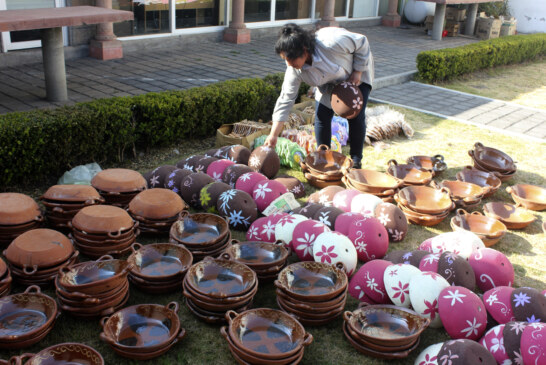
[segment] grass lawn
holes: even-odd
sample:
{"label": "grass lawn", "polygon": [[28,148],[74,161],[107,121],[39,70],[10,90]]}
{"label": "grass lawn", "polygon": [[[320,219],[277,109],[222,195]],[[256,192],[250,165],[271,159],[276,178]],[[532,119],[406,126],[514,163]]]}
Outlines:
{"label": "grass lawn", "polygon": [[543,58],[538,61],[492,68],[465,76],[457,80],[436,84],[439,86],[468,93],[501,100],[513,102],[524,106],[537,108],[546,109],[546,74],[544,70],[546,67],[546,58]]}
{"label": "grass lawn", "polygon": [[[387,149],[380,151],[367,145],[364,152],[366,168],[385,171],[387,161],[392,158],[402,161],[412,155],[424,155],[444,154],[449,169],[435,179],[454,179],[456,172],[472,161],[466,152],[478,141],[505,151],[517,161],[518,172],[514,178],[503,186],[489,201],[499,200],[512,202],[504,187],[517,183],[527,183],[545,186],[546,164],[546,144],[521,140],[498,134],[471,126],[399,108],[416,132],[412,140],[400,137],[390,142]],[[163,356],[143,363],[156,365],[167,364],[230,364],[235,363],[229,352],[227,344],[219,332],[219,326],[208,325],[195,318],[186,307],[181,292],[163,295],[147,295],[132,288],[128,306],[140,303],[167,303],[174,300],[181,304],[179,313],[182,325],[187,331],[187,337]],[[350,346],[345,339],[341,329],[343,319],[339,318],[326,326],[306,329],[314,336],[314,342],[306,349],[302,364],[410,364],[425,347],[449,338],[443,329],[427,329],[422,336],[420,345],[408,358],[398,361],[386,361],[363,356]],[[515,267],[516,275],[515,286],[531,286],[541,290],[546,288],[544,280],[546,276],[546,241],[540,226],[542,221],[546,220],[546,212],[534,212],[538,219],[523,231],[511,231],[494,247],[507,255]],[[99,340],[100,327],[97,320],[84,320],[62,315],[49,335],[38,344],[24,350],[0,352],[0,359],[25,352],[36,352],[55,343],[66,342],[81,342],[93,346],[102,354],[108,364],[134,364],[138,362],[119,357],[105,344]],[[202,153],[213,145],[213,138],[199,141],[188,141],[177,147],[178,154],[171,148],[153,152],[153,156],[143,156],[120,167],[133,168],[143,172],[162,164],[174,163],[190,154]],[[450,216],[447,220],[432,228],[410,225],[408,234],[403,242],[392,244],[389,250],[404,249],[415,249],[423,240],[439,233],[451,231],[449,224]],[[276,308],[274,284],[267,284],[259,289],[254,302],[254,307],[265,307]],[[143,238],[138,240],[143,243],[166,242],[167,238]],[[347,302],[347,310],[356,309],[358,302],[351,297]],[[48,186],[44,186],[30,193],[37,198]],[[286,171],[304,181],[302,172]],[[244,239],[244,232],[234,232],[234,238]],[[307,196],[315,189],[306,184]],[[12,292],[22,292],[24,288],[16,286]],[[47,293],[54,296],[54,291],[48,288]]]}

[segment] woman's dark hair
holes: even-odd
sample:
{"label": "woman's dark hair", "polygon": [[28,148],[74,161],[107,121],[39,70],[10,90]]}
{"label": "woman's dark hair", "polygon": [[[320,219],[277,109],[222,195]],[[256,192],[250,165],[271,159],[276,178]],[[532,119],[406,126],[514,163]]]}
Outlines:
{"label": "woman's dark hair", "polygon": [[314,54],[315,48],[315,35],[313,31],[308,31],[293,23],[288,23],[281,28],[278,40],[275,45],[275,50],[277,54],[283,53],[287,59],[291,60],[302,56],[306,49],[310,54]]}

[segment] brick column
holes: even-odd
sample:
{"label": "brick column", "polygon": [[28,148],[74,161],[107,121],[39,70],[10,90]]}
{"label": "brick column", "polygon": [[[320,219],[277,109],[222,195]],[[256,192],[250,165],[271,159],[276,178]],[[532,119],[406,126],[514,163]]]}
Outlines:
{"label": "brick column", "polygon": [[[96,33],[95,38],[90,41],[90,57],[96,58],[102,60],[118,59],[123,57],[122,43],[117,39],[113,31],[113,23],[101,23],[96,26]],[[112,9],[112,0],[96,0],[96,6]]]}
{"label": "brick column", "polygon": [[320,28],[332,26],[334,27],[338,27],[339,23],[335,20],[335,0],[325,0],[324,3],[323,7],[321,20],[317,23],[317,29]]}
{"label": "brick column", "polygon": [[401,20],[401,16],[397,13],[398,1],[399,0],[389,0],[388,9],[388,10],[387,14],[382,17],[382,25],[392,27],[396,27],[400,26]]}
{"label": "brick column", "polygon": [[229,27],[224,30],[223,39],[224,41],[237,44],[249,43],[251,39],[250,38],[250,30],[246,28],[246,26],[244,23],[244,0],[232,0],[232,19],[229,25]]}

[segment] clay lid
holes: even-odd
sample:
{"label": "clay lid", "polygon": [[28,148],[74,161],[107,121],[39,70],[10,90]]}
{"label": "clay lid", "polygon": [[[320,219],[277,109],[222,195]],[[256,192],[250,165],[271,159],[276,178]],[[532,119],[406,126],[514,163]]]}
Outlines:
{"label": "clay lid", "polygon": [[41,212],[37,203],[29,196],[17,193],[0,193],[0,225],[19,225],[30,222],[40,217],[41,217]]}
{"label": "clay lid", "polygon": [[335,224],[337,217],[344,213],[344,211],[338,208],[334,207],[324,207],[317,210],[313,217],[313,219],[318,221],[326,225],[331,229],[335,229]]}
{"label": "clay lid", "polygon": [[337,85],[332,89],[331,100],[331,105],[334,112],[343,118],[352,119],[358,116],[363,106],[363,95],[357,85],[344,81]]}
{"label": "clay lid", "polygon": [[66,261],[70,258],[74,251],[72,243],[67,236],[57,231],[49,229],[35,229],[26,232],[17,237],[8,247],[4,253],[7,260],[12,264],[19,267],[31,267],[35,265],[39,268],[51,267]]}
{"label": "clay lid", "polygon": [[389,245],[389,235],[386,228],[376,217],[366,216],[363,219],[356,221],[349,227],[347,235],[357,249],[358,260],[366,262],[384,257],[387,252]]}
{"label": "clay lid", "polygon": [[[386,269],[391,266],[391,262],[380,259],[367,262],[359,268],[359,269],[351,278],[349,284],[349,293],[354,297],[360,300],[361,293],[363,293],[375,303],[382,304],[392,304],[385,286],[384,278]],[[376,285],[369,286],[366,284],[370,282]]]}
{"label": "clay lid", "polygon": [[143,176],[138,172],[133,170],[127,169],[113,168],[115,169],[109,169],[103,170],[96,174],[91,181],[91,185],[98,190],[108,192],[131,192],[146,189],[147,183]]}
{"label": "clay lid", "polygon": [[452,285],[465,287],[470,290],[474,290],[476,286],[476,280],[474,271],[466,259],[455,253],[444,251],[439,258],[437,272],[447,280]]}
{"label": "clay lid", "polygon": [[74,217],[72,221],[73,228],[89,233],[96,233],[101,234],[122,232],[132,228],[134,226],[134,222],[130,215],[124,210],[118,207],[106,205],[98,205],[82,208]]}
{"label": "clay lid", "polygon": [[202,172],[206,173],[209,165],[213,162],[218,160],[218,158],[214,157],[205,156],[195,162],[194,167],[195,172]]}
{"label": "clay lid", "polygon": [[[487,317],[487,312],[483,302],[474,292],[464,287],[453,285],[442,290],[439,295],[438,300],[438,313],[445,329],[452,339],[467,338],[473,340],[478,341],[486,331]],[[471,323],[470,327],[467,322]]]}
{"label": "clay lid", "polygon": [[203,187],[214,181],[210,176],[202,172],[198,172],[196,173],[192,173],[184,178],[180,186],[180,194],[184,201],[194,207],[199,207],[200,192]]}
{"label": "clay lid", "polygon": [[40,199],[44,199],[57,201],[76,202],[85,202],[89,200],[94,200],[103,202],[104,200],[96,190],[96,189],[89,185],[54,185],[49,188],[43,195]]}
{"label": "clay lid", "polygon": [[340,186],[329,186],[324,188],[313,194],[313,195],[316,194],[316,201],[311,199],[310,197],[309,202],[312,203],[318,203],[322,204],[326,206],[330,206],[333,205],[333,201],[336,194],[341,191],[345,190],[346,189]]}
{"label": "clay lid", "polygon": [[527,287],[515,289],[511,294],[512,309],[516,320],[521,321],[534,322],[546,318],[546,298],[538,289]]}
{"label": "clay lid", "polygon": [[271,179],[276,175],[280,168],[280,159],[276,152],[274,148],[272,148],[265,146],[260,146],[252,151],[248,161],[248,165],[253,171],[257,171],[263,174],[270,179]]}
{"label": "clay lid", "polygon": [[136,195],[131,201],[128,208],[130,214],[133,214],[148,219],[160,220],[164,219],[171,218],[181,212],[186,206],[184,202],[177,193],[167,189],[156,188],[143,191]]}
{"label": "clay lid", "polygon": [[400,208],[393,204],[389,203],[381,203],[376,206],[375,211],[375,217],[383,224],[387,231],[390,240],[394,242],[402,241],[405,237],[408,231],[408,223],[406,217]]}

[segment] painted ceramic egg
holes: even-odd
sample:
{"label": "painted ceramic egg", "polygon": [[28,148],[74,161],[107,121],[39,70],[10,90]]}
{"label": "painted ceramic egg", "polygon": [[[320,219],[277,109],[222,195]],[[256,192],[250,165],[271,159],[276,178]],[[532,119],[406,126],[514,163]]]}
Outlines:
{"label": "painted ceramic egg", "polygon": [[291,247],[291,244],[293,236],[293,232],[297,224],[306,220],[308,220],[308,218],[302,215],[298,214],[291,214],[293,215],[288,215],[281,218],[277,223],[275,227],[275,236],[277,240],[282,240],[287,245]]}
{"label": "painted ceramic egg", "polygon": [[514,316],[517,321],[525,321],[530,323],[537,322],[546,322],[546,298],[536,289],[528,287],[516,288],[511,294],[511,303]]}
{"label": "painted ceramic egg", "polygon": [[246,234],[247,241],[257,241],[274,242],[276,241],[275,230],[276,225],[282,217],[288,216],[288,213],[277,213],[272,215],[264,217],[259,218],[252,223]]}
{"label": "painted ceramic egg", "polygon": [[346,212],[337,216],[335,223],[335,231],[336,231],[345,235],[348,235],[349,229],[353,223],[355,223],[360,220],[364,219],[363,215],[359,213]]}
{"label": "painted ceramic egg", "polygon": [[282,175],[275,178],[275,181],[277,181],[281,183],[286,187],[288,191],[292,193],[296,199],[305,197],[305,187],[301,181],[295,177],[287,175]]}
{"label": "painted ceramic egg", "polygon": [[426,251],[416,250],[414,250],[407,253],[402,256],[402,261],[399,263],[403,263],[412,265],[418,268],[423,258],[424,257],[430,253]]}
{"label": "painted ceramic egg", "polygon": [[216,154],[218,152],[218,148],[215,148],[207,150],[204,154],[206,157],[217,157]]}
{"label": "painted ceramic egg", "polygon": [[271,180],[267,181],[262,181],[257,183],[254,187],[252,195],[257,205],[260,212],[264,211],[273,201],[282,195],[288,192],[287,188],[281,183],[275,180]]}
{"label": "painted ceramic egg", "polygon": [[438,311],[439,296],[442,290],[450,286],[448,282],[443,277],[436,273],[427,271],[414,275],[410,281],[409,291],[410,299],[413,308],[418,314],[431,319],[430,327],[434,328],[438,328],[442,327],[442,323]]}
{"label": "painted ceramic egg", "polygon": [[218,211],[216,207],[219,196],[226,191],[232,189],[229,185],[222,182],[214,182],[210,183],[203,187],[200,192],[200,204],[201,208],[207,212],[212,213],[217,213]]}
{"label": "painted ceramic egg", "polygon": [[218,181],[222,182],[222,175],[224,171],[228,166],[233,165],[234,165],[234,162],[226,159],[223,159],[212,162],[207,169],[206,173],[216,181]]}
{"label": "painted ceramic egg", "polygon": [[180,190],[181,184],[185,177],[191,174],[192,171],[185,169],[175,169],[165,178],[163,187],[172,191],[180,195]]}
{"label": "painted ceramic egg", "polygon": [[346,190],[343,187],[335,185],[336,186],[329,186],[322,189],[317,192],[316,199],[315,203],[319,203],[325,206],[332,206],[335,195],[341,191],[342,191]]}
{"label": "painted ceramic egg", "polygon": [[320,204],[314,203],[308,203],[308,204],[302,207],[295,208],[293,212],[295,213],[293,214],[300,214],[308,218],[313,219],[314,216],[318,210],[323,208],[324,206]]}
{"label": "painted ceramic egg", "polygon": [[383,279],[385,288],[388,295],[393,304],[401,307],[410,308],[411,304],[409,296],[409,282],[413,276],[420,273],[420,269],[408,264],[395,264],[387,267],[384,273]]}
{"label": "painted ceramic egg", "polygon": [[235,187],[236,189],[244,191],[251,195],[252,195],[254,186],[259,182],[264,181],[270,180],[264,175],[258,172],[253,171],[244,174],[239,177],[236,182]]}
{"label": "painted ceramic egg", "polygon": [[502,364],[506,361],[511,363],[505,349],[504,343],[503,332],[505,326],[504,324],[500,324],[488,330],[485,334],[480,340],[479,343],[489,351],[493,356],[498,364]]}
{"label": "painted ceramic egg", "polygon": [[184,201],[193,207],[200,208],[200,193],[202,188],[210,183],[214,181],[211,177],[206,174],[201,172],[192,173],[184,177],[180,185],[180,194]]}
{"label": "painted ceramic egg", "polygon": [[389,242],[388,235],[384,226],[375,217],[365,216],[364,219],[357,221],[350,226],[348,234],[349,239],[353,242],[358,254],[359,260],[365,262],[384,257],[388,250]]}
{"label": "painted ceramic egg", "polygon": [[192,155],[176,163],[177,168],[185,169],[190,170],[195,173],[194,167],[195,163],[199,160],[206,156],[203,155],[198,154],[200,155]]}
{"label": "painted ceramic egg", "polygon": [[463,365],[468,365],[472,364],[481,365],[495,365],[497,364],[494,357],[490,354],[488,350],[477,342],[466,339],[458,339],[454,340],[446,341],[438,353],[438,364]]}
{"label": "painted ceramic egg", "polygon": [[429,251],[436,253],[437,252],[449,251],[457,254],[466,259],[468,259],[473,251],[480,248],[484,248],[485,246],[480,238],[474,233],[467,231],[457,231],[453,232],[446,232],[426,240],[421,245],[424,247],[430,247]]}
{"label": "painted ceramic egg", "polygon": [[351,201],[350,210],[352,212],[359,213],[370,216],[375,216],[375,210],[378,205],[384,202],[378,197],[374,195],[365,193],[360,193],[362,194],[355,195]]}
{"label": "painted ceramic egg", "polygon": [[514,288],[506,286],[498,286],[485,292],[483,296],[483,301],[488,312],[498,324],[504,324],[516,320],[512,309],[511,300],[511,295],[514,290]]}
{"label": "painted ceramic egg", "polygon": [[248,166],[254,171],[260,172],[266,176],[271,179],[276,175],[280,168],[280,160],[274,148],[271,148],[267,146],[260,146],[252,151],[248,161]]}
{"label": "painted ceramic egg", "polygon": [[334,195],[333,202],[333,206],[347,212],[351,211],[351,207],[352,201],[355,197],[363,193],[355,189],[346,189],[341,191],[340,191]]}
{"label": "painted ceramic egg", "polygon": [[524,364],[539,364],[541,365],[546,364],[546,323],[530,323],[523,331],[521,338],[520,348],[523,361]]}
{"label": "painted ceramic egg", "polygon": [[298,223],[294,228],[292,240],[292,246],[293,250],[301,261],[314,261],[313,250],[313,244],[319,235],[325,232],[329,232],[330,230],[327,226],[320,222],[313,220],[308,220]]}
{"label": "painted ceramic egg", "polygon": [[503,332],[504,347],[507,355],[513,364],[522,364],[523,362],[521,351],[521,339],[524,329],[530,324],[526,322],[520,322],[512,321],[505,324]]}
{"label": "painted ceramic egg", "polygon": [[225,145],[227,146],[223,146],[217,149],[214,155],[214,157],[216,157],[220,159],[228,159],[228,152],[231,147],[231,145]]}
{"label": "painted ceramic egg", "polygon": [[383,259],[392,262],[393,264],[397,264],[402,263],[403,260],[402,257],[411,251],[405,250],[395,250],[387,253]]}
{"label": "painted ceramic egg", "polygon": [[148,188],[160,188],[164,186],[165,180],[169,174],[178,167],[171,165],[164,165],[156,168],[149,173],[146,179]]}
{"label": "painted ceramic egg", "polygon": [[437,273],[444,277],[451,285],[462,286],[472,291],[476,288],[476,280],[474,271],[466,259],[461,256],[451,252],[445,251],[440,256],[438,263]]}
{"label": "painted ceramic egg", "polygon": [[479,340],[486,331],[487,317],[487,312],[481,299],[473,292],[465,287],[457,286],[451,286],[442,290],[439,296],[438,307],[439,316],[445,329],[451,338],[456,339],[463,339]]}
{"label": "painted ceramic egg", "polygon": [[378,304],[390,304],[391,301],[385,287],[384,278],[385,270],[392,265],[389,261],[377,259],[363,264],[350,280],[349,287],[349,292],[353,297],[358,298],[360,295],[359,291],[362,290],[366,295],[368,297]]}
{"label": "painted ceramic egg", "polygon": [[194,166],[194,171],[197,172],[201,172],[206,173],[207,170],[209,165],[213,162],[218,160],[218,158],[205,156],[197,161],[196,162]]}
{"label": "painted ceramic egg", "polygon": [[333,206],[331,207],[324,207],[318,210],[313,217],[313,219],[317,220],[327,225],[330,229],[334,229],[336,220],[338,216],[344,213],[344,211]]}
{"label": "painted ceramic egg", "polygon": [[405,237],[408,231],[408,223],[407,219],[405,215],[400,208],[395,205],[391,203],[382,203],[377,205],[374,212],[375,216],[385,227],[388,233],[390,241],[395,242],[402,241]]}
{"label": "painted ceramic egg", "polygon": [[483,248],[473,252],[468,260],[475,273],[477,285],[482,291],[486,291],[494,287],[501,286],[511,286],[514,281],[514,268],[506,256],[502,253],[496,250],[489,248]]}
{"label": "painted ceramic egg", "polygon": [[238,178],[246,173],[252,172],[251,168],[246,165],[242,164],[234,164],[226,167],[221,176],[222,182],[223,182],[229,185],[234,189]]}
{"label": "painted ceramic egg", "polygon": [[438,264],[441,253],[430,253],[428,254],[422,258],[419,264],[419,270],[424,271],[430,271],[436,273],[438,272]]}
{"label": "painted ceramic egg", "polygon": [[242,145],[232,145],[227,152],[227,158],[233,161],[238,164],[241,164],[248,165],[248,161],[251,154],[251,151],[246,147]]}
{"label": "painted ceramic egg", "polygon": [[336,232],[324,232],[317,237],[313,246],[313,252],[314,260],[317,262],[327,263],[332,265],[336,265],[341,262],[345,267],[348,277],[352,274],[356,268],[357,264],[357,253],[351,241],[346,236]]}
{"label": "painted ceramic egg", "polygon": [[442,342],[435,344],[431,345],[424,349],[417,357],[413,365],[439,365],[438,358],[438,354],[444,343]]}
{"label": "painted ceramic egg", "polygon": [[331,94],[331,106],[335,113],[343,118],[350,119],[356,118],[362,109],[363,105],[362,101],[363,99],[362,93],[358,87],[351,83],[344,81],[334,87]]}
{"label": "painted ceramic egg", "polygon": [[250,226],[257,218],[258,212],[256,204],[250,195],[245,192],[235,189],[231,189],[221,194],[217,202],[217,208],[221,216],[228,217],[229,225],[236,230],[247,230]]}

